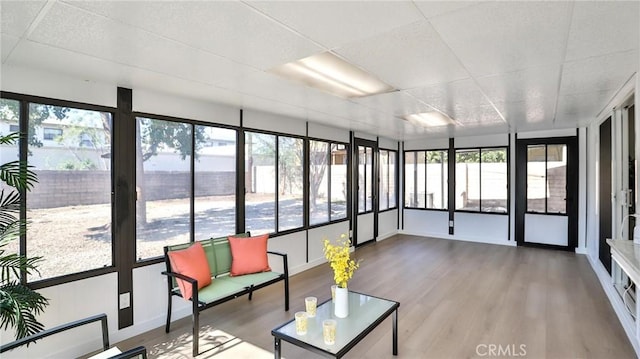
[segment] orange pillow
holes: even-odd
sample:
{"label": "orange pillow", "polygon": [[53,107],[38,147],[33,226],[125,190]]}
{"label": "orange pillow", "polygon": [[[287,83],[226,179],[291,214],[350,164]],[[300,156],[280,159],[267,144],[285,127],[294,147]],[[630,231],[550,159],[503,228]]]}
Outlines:
{"label": "orange pillow", "polygon": [[237,276],[247,274],[270,271],[271,269],[268,262],[267,253],[267,246],[268,234],[252,237],[238,237],[228,236],[232,257],[231,270],[230,272],[231,276]]}
{"label": "orange pillow", "polygon": [[[211,277],[210,268],[203,248],[201,242],[197,242],[187,248],[182,250],[170,251],[168,253],[172,269],[172,271],[193,278],[197,280],[198,290],[211,284]],[[191,299],[192,295],[192,287],[190,283],[181,279],[176,279],[178,286],[184,299]]]}

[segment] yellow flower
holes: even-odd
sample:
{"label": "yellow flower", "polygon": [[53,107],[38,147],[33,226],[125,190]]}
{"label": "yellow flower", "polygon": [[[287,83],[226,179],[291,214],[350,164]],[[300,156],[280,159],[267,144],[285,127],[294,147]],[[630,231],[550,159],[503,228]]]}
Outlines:
{"label": "yellow flower", "polygon": [[337,285],[346,289],[348,281],[352,278],[354,271],[359,267],[359,263],[352,259],[350,259],[350,253],[349,249],[351,243],[346,234],[342,234],[335,244],[333,244],[327,239],[324,240],[324,254],[334,272],[334,280]]}

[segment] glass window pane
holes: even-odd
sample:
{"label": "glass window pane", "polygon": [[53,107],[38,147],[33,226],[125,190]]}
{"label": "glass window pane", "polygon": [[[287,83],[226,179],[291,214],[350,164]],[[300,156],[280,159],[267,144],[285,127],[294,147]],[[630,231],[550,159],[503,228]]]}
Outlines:
{"label": "glass window pane", "polygon": [[379,194],[379,211],[385,210],[389,208],[389,182],[388,184],[389,167],[388,163],[389,157],[389,152],[385,150],[379,150],[380,165]]}
{"label": "glass window pane", "polygon": [[546,145],[529,145],[527,148],[527,212],[538,212],[545,213],[546,186]]}
{"label": "glass window pane", "polygon": [[566,145],[562,144],[556,145],[547,145],[547,198],[547,213],[566,213],[566,186],[567,166]]}
{"label": "glass window pane", "polygon": [[254,234],[274,233],[276,230],[275,224],[276,188],[275,168],[276,164],[275,152],[276,144],[276,136],[265,134],[245,132],[245,167],[246,171],[245,176],[245,184],[247,192],[245,199],[245,222],[246,230],[250,231]]}
{"label": "glass window pane", "polygon": [[195,240],[199,240],[236,233],[236,130],[195,125],[196,155],[194,159],[194,218]]}
{"label": "glass window pane", "polygon": [[343,144],[331,144],[331,168],[330,197],[331,209],[330,216],[330,220],[342,219],[347,217],[347,211],[346,207],[347,201],[347,147]]}
{"label": "glass window pane", "polygon": [[358,146],[358,213],[364,213],[366,210],[365,178],[366,174],[366,154],[364,146]]}
{"label": "glass window pane", "polygon": [[479,200],[480,198],[480,171],[479,150],[456,150],[456,209],[471,211],[480,211],[480,206]]}
{"label": "glass window pane", "polygon": [[303,153],[303,139],[280,136],[278,138],[278,169],[279,177],[278,186],[279,190],[278,203],[278,231],[284,231],[289,229],[298,228],[303,226],[304,211],[303,206]]}
{"label": "glass window pane", "polygon": [[[28,161],[38,176],[38,182],[27,195],[27,219],[30,223],[27,232],[27,257],[41,256],[44,260],[39,264],[40,276],[36,273],[28,277],[28,281],[56,277],[112,265],[112,251],[111,162],[110,158],[112,118],[110,113],[31,103],[29,107],[29,154]],[[43,144],[45,127],[64,129],[62,136]],[[91,146],[81,146],[83,135],[91,141]],[[57,250],[51,250],[52,243]]]}
{"label": "glass window pane", "polygon": [[425,164],[426,158],[426,151],[419,151],[416,155],[416,197],[415,208],[426,208],[427,188],[426,168]]}
{"label": "glass window pane", "polygon": [[396,163],[397,151],[389,151],[388,179],[389,185],[388,187],[389,191],[389,208],[397,208],[396,195],[397,191],[396,184],[396,178],[395,180],[396,172]]}
{"label": "glass window pane", "polygon": [[426,151],[427,169],[427,204],[426,208],[441,209],[446,209],[447,197],[448,192],[447,183],[448,165],[446,159],[446,152],[440,150]]}
{"label": "glass window pane", "polygon": [[482,212],[507,213],[507,154],[506,149],[489,149],[480,151],[482,155],[481,162],[481,194]]}
{"label": "glass window pane", "polygon": [[163,246],[190,241],[190,232],[191,210],[190,206],[191,190],[191,153],[192,143],[191,138],[192,124],[137,117],[136,162],[136,183],[137,189],[136,216],[136,252],[139,260],[163,255]]}
{"label": "glass window pane", "polygon": [[311,140],[309,143],[310,150],[309,157],[309,180],[310,184],[309,193],[310,223],[311,225],[328,222],[330,220],[329,215],[329,202],[328,198],[329,194],[328,167],[329,155],[329,143],[320,141]]}
{"label": "glass window pane", "polygon": [[[0,120],[2,124],[1,132],[3,136],[13,132],[20,132],[19,130],[18,123],[20,111],[20,104],[18,101],[6,99],[0,99]],[[3,164],[19,160],[19,152],[18,141],[15,141],[15,143],[11,145],[8,144],[0,146],[0,164]],[[9,241],[3,248],[7,254],[19,254],[19,238],[16,236],[13,240]],[[4,196],[10,196],[16,191],[15,188],[9,186],[4,183],[4,181],[0,181],[0,190],[4,191]],[[15,218],[19,219],[19,214],[16,214]]]}
{"label": "glass window pane", "polygon": [[415,183],[416,181],[415,179],[417,167],[416,160],[416,151],[406,151],[404,157],[405,155],[404,164],[404,193],[405,191],[404,207],[411,208],[415,207],[417,200],[417,196]]}
{"label": "glass window pane", "polygon": [[374,208],[372,206],[373,194],[373,168],[372,164],[373,158],[373,149],[369,147],[366,147],[366,162],[365,166],[366,176],[365,188],[366,202],[366,211],[370,211]]}

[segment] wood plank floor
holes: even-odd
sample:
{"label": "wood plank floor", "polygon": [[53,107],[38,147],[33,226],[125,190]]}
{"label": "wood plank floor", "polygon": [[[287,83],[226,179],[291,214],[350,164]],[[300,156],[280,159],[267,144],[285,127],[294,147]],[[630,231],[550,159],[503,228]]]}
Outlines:
{"label": "wood plank floor", "polygon": [[[540,249],[511,247],[399,235],[380,242],[359,248],[354,256],[363,260],[350,285],[350,289],[399,301],[399,358],[460,358],[489,357],[491,345],[502,348],[502,358],[507,353],[526,358],[635,358],[635,353],[585,256],[564,252]],[[332,275],[328,265],[322,265],[290,278],[291,311],[283,311],[282,285],[274,285],[256,292],[252,302],[243,297],[210,309],[201,316],[201,358],[273,358],[271,329],[292,318],[294,312],[303,309],[305,296],[314,295],[321,301],[329,297]],[[165,334],[162,327],[116,344],[123,349],[145,344],[151,358],[191,358],[190,317],[173,322],[171,333]],[[387,319],[347,354],[347,358],[391,358],[391,319]],[[286,358],[315,358],[319,356],[283,342],[282,354]]]}

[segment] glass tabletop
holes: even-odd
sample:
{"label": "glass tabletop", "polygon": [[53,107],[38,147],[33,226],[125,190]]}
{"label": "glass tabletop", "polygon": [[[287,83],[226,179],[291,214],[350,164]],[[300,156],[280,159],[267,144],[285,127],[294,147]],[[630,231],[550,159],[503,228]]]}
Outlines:
{"label": "glass tabletop", "polygon": [[[273,330],[272,334],[276,337],[300,346],[308,345],[325,352],[335,355],[345,349],[349,349],[361,339],[362,335],[369,332],[398,308],[399,303],[389,300],[349,291],[349,315],[345,318],[337,318],[334,314],[334,305],[330,299],[318,305],[316,316],[308,319],[307,331],[306,335],[297,335],[294,319]],[[322,323],[324,319],[333,319],[337,321],[335,344],[331,345],[326,345],[323,340]]]}

